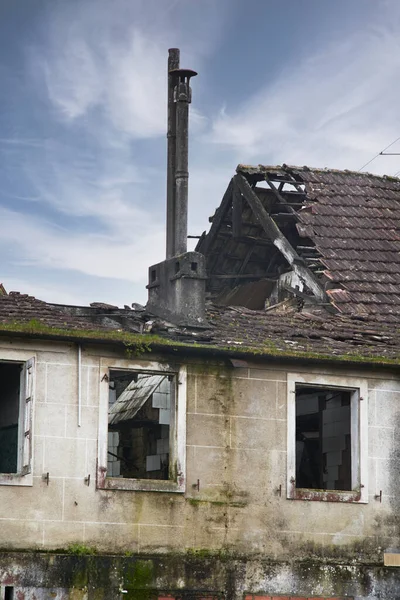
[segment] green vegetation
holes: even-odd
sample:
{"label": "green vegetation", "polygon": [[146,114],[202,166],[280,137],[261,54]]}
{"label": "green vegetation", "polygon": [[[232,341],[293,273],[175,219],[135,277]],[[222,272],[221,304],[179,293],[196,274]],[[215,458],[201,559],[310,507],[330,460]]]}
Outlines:
{"label": "green vegetation", "polygon": [[317,361],[344,362],[358,364],[368,364],[386,366],[398,366],[400,362],[400,356],[393,358],[366,353],[362,354],[355,352],[334,355],[334,354],[292,349],[280,349],[273,341],[265,340],[256,346],[241,344],[223,345],[189,342],[174,341],[157,335],[132,333],[119,330],[91,330],[54,328],[46,325],[36,319],[25,322],[13,322],[0,323],[0,334],[21,334],[48,339],[79,340],[91,342],[108,342],[124,345],[129,356],[151,352],[155,348],[170,351],[196,350],[219,356],[235,355],[271,358],[306,359]]}
{"label": "green vegetation", "polygon": [[86,546],[85,545],[76,543],[77,544],[72,544],[68,546],[65,552],[68,554],[79,556],[86,555],[95,555],[97,551],[93,548]]}
{"label": "green vegetation", "polygon": [[137,600],[151,600],[154,596],[154,565],[152,560],[141,560],[139,559],[129,564],[124,576],[124,586],[128,592],[126,598],[131,598]]}

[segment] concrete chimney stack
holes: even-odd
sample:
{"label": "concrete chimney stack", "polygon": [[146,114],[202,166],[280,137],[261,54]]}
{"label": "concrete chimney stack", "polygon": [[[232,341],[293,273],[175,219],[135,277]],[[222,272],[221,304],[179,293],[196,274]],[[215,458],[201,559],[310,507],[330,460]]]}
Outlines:
{"label": "concrete chimney stack", "polygon": [[176,48],[169,49],[168,64],[168,110],[167,133],[167,209],[166,216],[167,222],[166,245],[166,258],[172,258],[175,254],[174,240],[175,238],[175,228],[174,224],[176,211],[175,204],[175,192],[176,148],[176,109],[174,101],[174,89],[175,85],[173,73],[180,67],[180,50]]}
{"label": "concrete chimney stack", "polygon": [[180,50],[175,48],[169,50],[168,65],[168,122],[167,141],[168,147],[167,170],[167,215],[166,260],[149,268],[148,297],[147,309],[155,314],[176,324],[192,327],[206,327],[205,314],[205,282],[206,278],[205,257],[198,252],[187,252],[188,192],[188,151],[189,105],[191,101],[190,78],[198,74],[194,71],[180,68]]}

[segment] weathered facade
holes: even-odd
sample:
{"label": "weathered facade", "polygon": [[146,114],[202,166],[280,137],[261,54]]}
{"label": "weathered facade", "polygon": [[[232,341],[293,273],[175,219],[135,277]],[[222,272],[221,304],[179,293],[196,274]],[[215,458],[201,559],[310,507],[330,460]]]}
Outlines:
{"label": "weathered facade", "polygon": [[[400,382],[394,358],[369,358],[373,342],[358,346],[359,358],[342,356],[335,362],[308,352],[293,352],[287,339],[288,357],[265,346],[262,355],[229,343],[176,341],[176,334],[166,338],[142,335],[98,328],[89,333],[83,317],[65,316],[65,311],[15,294],[0,298],[0,307],[14,315],[14,325],[3,324],[0,360],[21,363],[34,359],[31,473],[21,476],[2,476],[0,491],[1,584],[14,590],[17,598],[120,598],[120,588],[128,591],[128,597],[191,593],[236,598],[252,593],[265,596],[399,598],[399,577],[395,568],[383,566],[385,551],[398,545],[399,450],[398,446]],[[185,438],[185,482],[180,491],[161,491],[104,488],[99,471],[99,445],[107,430],[107,416],[102,405],[102,387],[108,393],[107,373],[114,368],[137,371],[162,369],[168,363],[168,372],[186,368],[186,430],[177,434]],[[291,386],[293,381],[363,390],[363,414],[357,434],[362,441],[362,497],[348,498],[345,492],[317,492],[315,499],[292,498],[288,475],[292,428],[290,420]],[[128,312],[136,327],[140,319],[134,311],[91,308],[112,320]],[[249,330],[258,313],[245,310]],[[16,311],[27,318],[16,326]],[[39,319],[32,321],[28,305]],[[218,314],[209,312],[210,321]]]}
{"label": "weathered facade", "polygon": [[0,600],[95,600],[125,598],[145,600],[172,598],[238,600],[305,599],[400,599],[400,479],[399,474],[400,386],[399,283],[400,181],[372,176],[292,167],[238,167],[207,234],[202,235],[195,252],[187,252],[187,136],[192,71],[179,69],[179,51],[172,49],[169,61],[167,260],[149,268],[148,306],[117,307],[95,302],[89,307],[54,305],[0,289]]}

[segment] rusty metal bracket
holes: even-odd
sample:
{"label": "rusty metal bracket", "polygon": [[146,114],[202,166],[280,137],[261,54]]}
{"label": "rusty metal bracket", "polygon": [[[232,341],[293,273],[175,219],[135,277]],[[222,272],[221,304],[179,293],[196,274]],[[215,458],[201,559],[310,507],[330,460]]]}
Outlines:
{"label": "rusty metal bracket", "polygon": [[278,488],[276,489],[276,493],[280,498],[282,495],[282,484],[280,484]]}
{"label": "rusty metal bracket", "polygon": [[191,486],[195,489],[197,489],[197,491],[200,491],[200,480],[198,479],[196,480],[198,481]]}
{"label": "rusty metal bracket", "polygon": [[382,502],[382,490],[381,489],[378,495],[377,493],[374,497],[377,501],[378,499],[381,504]]}
{"label": "rusty metal bracket", "polygon": [[43,473],[42,477],[45,482],[46,480],[47,487],[49,484],[49,472],[48,472],[44,474]]}
{"label": "rusty metal bracket", "polygon": [[102,378],[101,381],[102,382],[104,381],[108,382],[109,380],[109,378],[107,374],[105,373]]}
{"label": "rusty metal bracket", "polygon": [[84,482],[85,482],[87,486],[90,486],[90,479],[91,477],[89,473],[88,476],[84,478]]}

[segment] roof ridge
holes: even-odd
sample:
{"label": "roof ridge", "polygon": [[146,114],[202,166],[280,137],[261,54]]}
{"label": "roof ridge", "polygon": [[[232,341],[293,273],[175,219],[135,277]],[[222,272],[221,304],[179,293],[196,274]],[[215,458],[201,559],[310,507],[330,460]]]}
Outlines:
{"label": "roof ridge", "polygon": [[310,167],[306,165],[301,166],[293,165],[288,165],[284,163],[281,165],[265,165],[261,164],[255,165],[248,165],[239,163],[236,169],[236,172],[258,171],[262,170],[265,171],[288,171],[307,172],[333,174],[339,174],[344,175],[372,177],[382,180],[388,181],[399,182],[400,184],[400,177],[396,177],[385,174],[381,175],[367,171],[363,172],[346,169],[337,169],[325,167]]}

